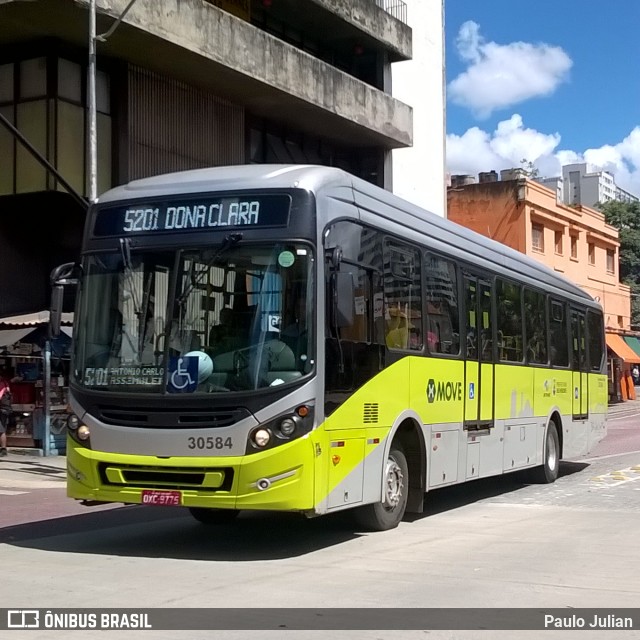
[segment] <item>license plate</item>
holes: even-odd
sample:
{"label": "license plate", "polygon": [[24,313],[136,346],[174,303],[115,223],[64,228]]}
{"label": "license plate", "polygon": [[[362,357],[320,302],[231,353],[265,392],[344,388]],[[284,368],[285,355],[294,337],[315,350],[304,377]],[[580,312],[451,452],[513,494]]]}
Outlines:
{"label": "license plate", "polygon": [[143,490],[142,493],[142,504],[160,506],[180,506],[182,503],[182,495],[180,491]]}

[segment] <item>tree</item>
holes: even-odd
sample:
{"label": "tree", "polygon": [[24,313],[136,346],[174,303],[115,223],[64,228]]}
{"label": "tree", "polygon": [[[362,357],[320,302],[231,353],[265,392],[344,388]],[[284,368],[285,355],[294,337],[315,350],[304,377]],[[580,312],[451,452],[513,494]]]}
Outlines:
{"label": "tree", "polygon": [[640,202],[625,203],[613,200],[596,206],[604,213],[606,222],[619,230],[620,250],[619,266],[620,280],[631,287],[631,326],[640,326]]}
{"label": "tree", "polygon": [[523,168],[532,180],[536,180],[540,177],[540,173],[538,169],[533,162],[523,158],[520,162],[522,170]]}

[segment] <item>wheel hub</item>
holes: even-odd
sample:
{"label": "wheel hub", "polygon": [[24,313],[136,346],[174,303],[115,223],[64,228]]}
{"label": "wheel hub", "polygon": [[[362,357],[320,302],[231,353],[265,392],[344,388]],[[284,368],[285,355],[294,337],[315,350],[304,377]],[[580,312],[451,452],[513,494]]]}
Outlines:
{"label": "wheel hub", "polygon": [[555,439],[549,436],[547,443],[547,459],[549,468],[553,470],[555,469],[558,461],[558,453]]}
{"label": "wheel hub", "polygon": [[388,458],[385,471],[385,491],[384,502],[387,507],[394,508],[399,504],[401,498],[404,485],[404,478],[402,470],[395,460]]}

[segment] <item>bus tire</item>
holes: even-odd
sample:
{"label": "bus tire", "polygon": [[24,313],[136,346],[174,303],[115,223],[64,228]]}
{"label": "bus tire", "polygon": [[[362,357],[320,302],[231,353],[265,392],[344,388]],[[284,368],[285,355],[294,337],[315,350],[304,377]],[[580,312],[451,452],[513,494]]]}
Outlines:
{"label": "bus tire", "polygon": [[559,473],[560,451],[559,438],[556,425],[554,421],[550,421],[548,425],[545,439],[543,457],[544,457],[543,464],[536,468],[531,470],[531,480],[536,483],[543,484],[553,483],[558,477]]}
{"label": "bus tire", "polygon": [[409,478],[408,464],[402,449],[392,446],[384,468],[384,493],[382,502],[365,505],[354,510],[354,514],[357,524],[368,530],[375,531],[383,531],[392,529],[398,526],[404,515],[408,498]]}
{"label": "bus tire", "polygon": [[235,509],[223,509],[201,508],[191,507],[189,510],[190,514],[199,522],[206,525],[222,525],[230,523],[238,516],[239,511]]}

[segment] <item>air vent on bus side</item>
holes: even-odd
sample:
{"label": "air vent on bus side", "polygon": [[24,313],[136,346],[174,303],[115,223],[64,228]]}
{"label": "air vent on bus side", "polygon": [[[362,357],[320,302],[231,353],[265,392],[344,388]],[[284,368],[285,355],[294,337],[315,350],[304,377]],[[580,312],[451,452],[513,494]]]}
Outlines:
{"label": "air vent on bus side", "polygon": [[364,403],[363,418],[363,424],[374,424],[378,423],[378,417],[379,407],[378,403]]}

